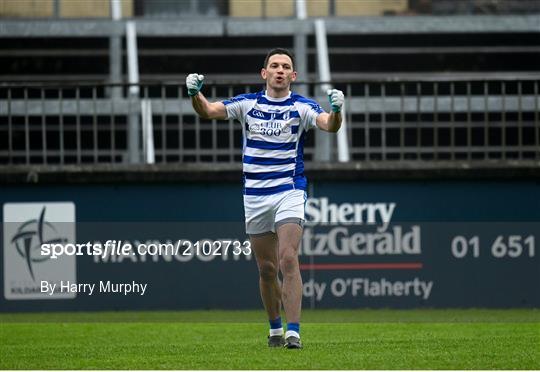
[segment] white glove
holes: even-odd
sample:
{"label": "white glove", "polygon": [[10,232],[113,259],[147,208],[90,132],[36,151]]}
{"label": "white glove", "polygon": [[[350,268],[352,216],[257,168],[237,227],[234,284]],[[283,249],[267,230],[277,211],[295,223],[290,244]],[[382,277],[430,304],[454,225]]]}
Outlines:
{"label": "white glove", "polygon": [[344,103],[344,95],[342,91],[337,89],[330,89],[326,91],[331,105],[332,111],[335,113],[340,113]]}
{"label": "white glove", "polygon": [[200,75],[196,73],[191,73],[193,74],[189,74],[186,78],[186,85],[188,92],[188,94],[191,98],[191,96],[195,96],[201,89],[203,85],[204,75]]}

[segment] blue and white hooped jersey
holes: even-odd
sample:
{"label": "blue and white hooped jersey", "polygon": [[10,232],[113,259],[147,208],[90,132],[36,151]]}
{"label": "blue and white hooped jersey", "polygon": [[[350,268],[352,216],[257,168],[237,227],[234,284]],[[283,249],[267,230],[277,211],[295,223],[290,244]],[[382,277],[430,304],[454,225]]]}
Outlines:
{"label": "blue and white hooped jersey", "polygon": [[265,92],[242,94],[228,100],[223,101],[227,111],[228,118],[236,119],[241,122],[243,129],[243,163],[244,195],[268,195],[294,189],[306,190],[307,182],[304,174],[303,149],[306,132],[316,126],[316,118],[323,110],[316,102],[294,93],[289,92],[288,96],[281,98],[274,98],[266,96]]}

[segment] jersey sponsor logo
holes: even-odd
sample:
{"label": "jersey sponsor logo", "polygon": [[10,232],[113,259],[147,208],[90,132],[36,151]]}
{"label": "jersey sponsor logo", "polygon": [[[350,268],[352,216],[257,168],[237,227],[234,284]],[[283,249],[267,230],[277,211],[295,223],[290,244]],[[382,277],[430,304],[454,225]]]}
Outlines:
{"label": "jersey sponsor logo", "polygon": [[257,122],[256,124],[252,124],[248,127],[250,132],[253,133],[259,133],[260,129],[260,126]]}
{"label": "jersey sponsor logo", "polygon": [[249,132],[253,134],[258,134],[266,136],[279,136],[283,133],[291,133],[291,128],[286,124],[274,121],[269,121],[267,122],[262,122],[250,124],[248,127]]}

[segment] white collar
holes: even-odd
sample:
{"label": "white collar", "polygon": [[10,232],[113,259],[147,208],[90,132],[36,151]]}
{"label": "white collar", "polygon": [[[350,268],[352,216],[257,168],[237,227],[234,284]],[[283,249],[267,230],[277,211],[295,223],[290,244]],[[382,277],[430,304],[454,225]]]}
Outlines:
{"label": "white collar", "polygon": [[284,97],[277,98],[271,97],[267,95],[267,91],[265,89],[264,94],[264,96],[267,100],[275,102],[281,102],[285,101],[291,97],[292,92],[290,91],[287,93],[289,94]]}

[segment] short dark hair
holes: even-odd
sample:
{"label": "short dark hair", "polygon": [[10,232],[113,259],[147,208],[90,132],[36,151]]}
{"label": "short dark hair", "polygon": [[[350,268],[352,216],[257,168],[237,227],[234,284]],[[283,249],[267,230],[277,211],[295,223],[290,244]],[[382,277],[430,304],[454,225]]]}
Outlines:
{"label": "short dark hair", "polygon": [[279,54],[287,55],[291,59],[293,66],[292,66],[294,71],[295,60],[294,55],[291,51],[283,48],[276,48],[269,51],[265,58],[263,68],[266,68],[268,64],[270,57],[274,55]]}

